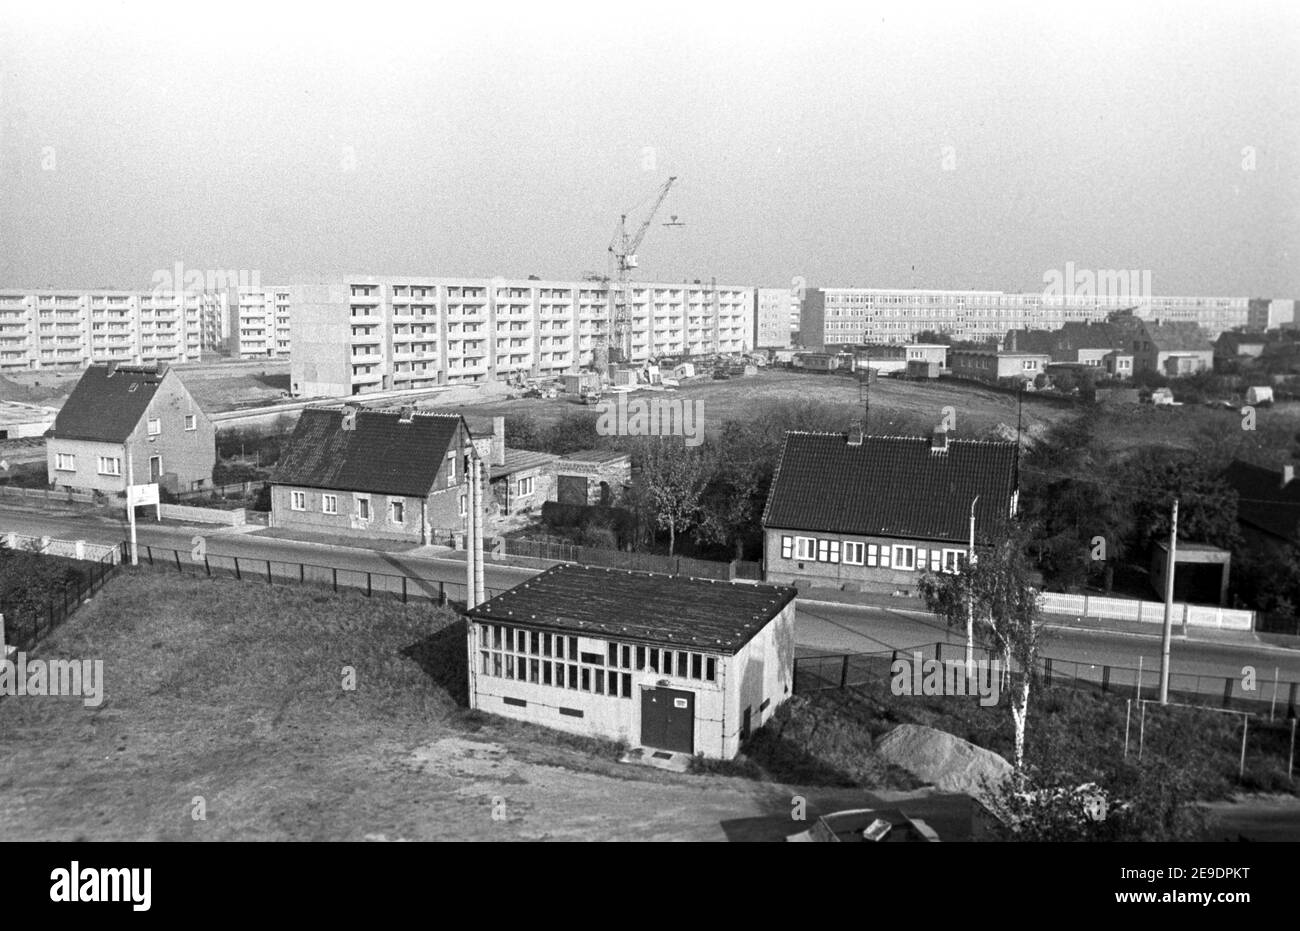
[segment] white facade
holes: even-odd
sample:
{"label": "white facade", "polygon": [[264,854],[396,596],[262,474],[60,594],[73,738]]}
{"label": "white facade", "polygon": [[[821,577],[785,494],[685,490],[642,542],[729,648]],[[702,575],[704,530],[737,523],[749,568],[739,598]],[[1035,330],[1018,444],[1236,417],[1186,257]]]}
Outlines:
{"label": "white facade", "polygon": [[[716,759],[732,759],[739,751],[742,739],[766,722],[793,692],[794,602],[789,603],[734,654],[713,653],[664,641],[656,643],[614,640],[563,630],[471,618],[468,630],[470,707],[572,733],[656,749],[669,749]],[[646,742],[643,721],[644,693],[662,691],[692,705],[693,717],[689,750],[679,746],[661,747]]]}
{"label": "white facade", "polygon": [[228,295],[229,313],[227,330],[229,334],[231,354],[239,358],[269,358],[286,359],[290,357],[291,336],[290,313],[290,291],[286,288],[237,287],[230,289]]}
{"label": "white facade", "polygon": [[[335,396],[516,377],[558,377],[592,364],[595,338],[608,332],[612,308],[611,288],[605,283],[528,280],[350,276],[296,284],[290,287],[291,387],[294,396]],[[739,354],[753,349],[753,288],[684,284],[636,283],[629,284],[626,300],[633,363],[665,355]]]}
{"label": "white facade", "polygon": [[904,343],[926,330],[950,334],[956,340],[985,341],[1015,329],[1055,330],[1070,322],[1104,321],[1109,314],[1132,307],[1140,318],[1195,322],[1213,339],[1222,331],[1248,324],[1249,298],[1167,297],[1046,296],[1041,293],[1008,293],[997,291],[971,291],[857,288],[821,288],[807,291],[802,308],[801,341],[807,347],[867,343]]}
{"label": "white facade", "polygon": [[762,349],[773,348],[782,349],[791,347],[792,337],[798,325],[798,294],[789,289],[775,288],[757,288],[755,294],[754,347]]}
{"label": "white facade", "polygon": [[217,350],[226,326],[226,298],[225,293],[187,290],[178,295],[171,291],[55,290],[0,289],[0,371],[83,368],[93,363],[116,361],[134,364],[196,362],[204,350]]}

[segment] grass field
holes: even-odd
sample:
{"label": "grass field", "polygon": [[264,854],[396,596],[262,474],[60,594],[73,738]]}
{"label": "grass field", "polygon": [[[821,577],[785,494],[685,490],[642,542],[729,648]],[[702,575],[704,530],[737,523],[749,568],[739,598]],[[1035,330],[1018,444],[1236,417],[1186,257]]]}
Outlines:
{"label": "grass field", "polygon": [[[103,660],[105,685],[102,705],[89,709],[77,698],[0,698],[0,819],[6,839],[175,840],[250,840],[725,839],[728,819],[784,815],[787,825],[792,790],[744,779],[674,774],[616,763],[618,747],[465,710],[464,625],[451,614],[384,601],[222,580],[184,579],[143,570],[126,571],[42,645],[41,656]],[[355,670],[355,691],[342,688],[345,666]],[[205,807],[205,820],[194,819],[198,797]]]}
{"label": "grass field", "polygon": [[[944,382],[923,382],[884,378],[871,386],[866,398],[870,408],[869,427],[872,432],[903,431],[921,425],[936,426],[944,419],[948,407],[955,416],[958,435],[981,436],[1001,424],[1014,430],[1018,415],[1015,395],[992,391],[975,384]],[[697,379],[670,393],[640,392],[632,397],[659,397],[702,402],[707,431],[716,432],[727,420],[746,419],[765,404],[816,401],[844,406],[846,421],[864,406],[857,381],[844,376],[808,373],[784,369],[764,369],[754,376],[724,380]],[[542,425],[551,425],[567,413],[584,413],[594,417],[599,408],[577,405],[563,396],[556,400],[524,399],[461,405],[461,412],[473,416],[524,414]],[[1024,429],[1031,434],[1069,414],[1071,408],[1062,403],[1026,397],[1023,409]]]}

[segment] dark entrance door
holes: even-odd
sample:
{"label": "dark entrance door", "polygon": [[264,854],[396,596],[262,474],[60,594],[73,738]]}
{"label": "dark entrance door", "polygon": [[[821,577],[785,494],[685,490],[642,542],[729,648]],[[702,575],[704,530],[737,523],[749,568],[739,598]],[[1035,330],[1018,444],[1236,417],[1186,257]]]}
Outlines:
{"label": "dark entrance door", "polygon": [[559,503],[585,506],[588,502],[588,483],[586,478],[582,476],[559,475],[557,479],[557,499]]}
{"label": "dark entrance door", "polygon": [[642,690],[642,744],[647,747],[693,754],[694,710],[694,693],[687,691],[660,688]]}
{"label": "dark entrance door", "polygon": [[150,483],[158,482],[161,475],[161,457],[153,455],[150,459]]}

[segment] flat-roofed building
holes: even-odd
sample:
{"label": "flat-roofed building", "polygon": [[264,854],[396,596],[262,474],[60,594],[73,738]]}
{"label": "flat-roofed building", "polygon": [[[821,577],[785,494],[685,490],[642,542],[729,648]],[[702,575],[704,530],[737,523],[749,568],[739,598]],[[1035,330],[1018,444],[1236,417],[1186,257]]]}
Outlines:
{"label": "flat-roofed building", "polygon": [[[597,341],[608,335],[613,299],[609,285],[598,281],[572,281],[350,276],[294,284],[290,287],[291,353],[291,392],[296,396],[340,396],[387,390],[507,379],[560,377],[594,364]],[[754,288],[706,284],[660,284],[632,282],[625,291],[632,363],[642,363],[661,356],[734,355],[753,349]]]}
{"label": "flat-roofed building", "polygon": [[794,587],[696,579],[652,573],[565,564],[553,568],[468,611],[469,702],[472,708],[590,737],[622,742],[650,751],[731,759],[752,732],[766,722],[793,692]]}

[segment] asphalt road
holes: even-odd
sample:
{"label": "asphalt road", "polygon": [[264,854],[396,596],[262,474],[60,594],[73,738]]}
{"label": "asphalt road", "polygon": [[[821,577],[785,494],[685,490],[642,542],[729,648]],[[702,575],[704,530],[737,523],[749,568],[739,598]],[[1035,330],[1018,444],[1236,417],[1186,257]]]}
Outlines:
{"label": "asphalt road", "polygon": [[[465,563],[455,558],[435,558],[270,538],[253,535],[205,531],[141,520],[137,528],[142,560],[145,546],[168,548],[166,555],[155,553],[155,559],[174,559],[170,549],[179,550],[185,571],[202,571],[190,558],[193,536],[203,534],[210,564],[228,571],[238,556],[243,574],[265,576],[268,559],[274,581],[314,580],[328,585],[334,577],[329,567],[337,567],[340,587],[365,588],[367,571],[373,591],[401,592],[401,576],[408,576],[408,597],[437,597],[441,589],[452,601],[464,598]],[[922,609],[845,606],[801,600],[797,610],[796,636],[800,655],[887,651],[943,641],[952,645],[956,657],[964,638]],[[1241,678],[1243,666],[1254,666],[1261,694],[1269,696],[1275,671],[1282,682],[1300,681],[1300,651],[1259,643],[1221,643],[1175,637],[1170,653],[1175,689],[1193,684],[1182,676],[1203,676],[1196,690],[1222,694],[1224,676]],[[1138,667],[1140,657],[1146,685],[1155,685],[1160,653],[1159,631],[1146,635],[1053,626],[1047,632],[1042,652],[1058,662],[1058,669],[1099,680],[1102,666]],[[0,529],[103,543],[119,542],[127,536],[126,523],[89,515],[48,514],[30,509],[0,506]],[[485,565],[485,582],[489,595],[506,589],[537,573],[538,569],[489,564]],[[1123,675],[1117,673],[1112,682],[1123,684]]]}

